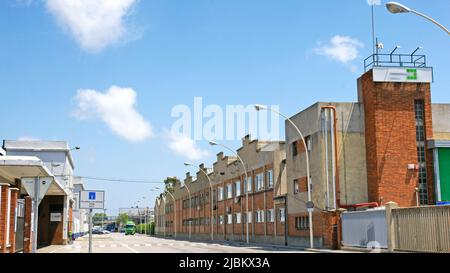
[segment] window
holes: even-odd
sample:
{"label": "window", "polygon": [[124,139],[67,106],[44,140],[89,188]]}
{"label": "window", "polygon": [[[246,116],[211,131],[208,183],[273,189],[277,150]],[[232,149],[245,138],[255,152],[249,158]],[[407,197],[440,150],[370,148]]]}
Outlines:
{"label": "window", "polygon": [[261,172],[261,174],[256,175],[255,180],[256,178],[255,184],[256,182],[256,191],[259,191],[264,190],[264,176]]}
{"label": "window", "polygon": [[286,219],[285,208],[280,208],[279,211],[279,222],[284,223]]}
{"label": "window", "polygon": [[255,212],[255,217],[256,223],[264,223],[265,219],[264,221],[264,213],[265,215],[264,211],[259,210]]}
{"label": "window", "polygon": [[229,199],[233,198],[233,184],[228,184],[227,187],[227,199]]}
{"label": "window", "polygon": [[293,157],[296,157],[298,154],[298,142],[296,141],[292,143],[292,153]]}
{"label": "window", "polygon": [[248,181],[246,181],[246,193],[249,192],[247,193],[251,193],[253,189],[252,181],[252,177],[248,177]]}
{"label": "window", "polygon": [[221,215],[219,217],[219,224],[222,225],[224,224],[224,217],[225,216]]}
{"label": "window", "polygon": [[237,197],[241,195],[241,183],[240,181],[236,181],[235,184],[235,192]]}
{"label": "window", "polygon": [[308,230],[309,228],[309,217],[307,216],[304,216],[300,217],[296,217],[296,229],[299,230]]}
{"label": "window", "polygon": [[426,152],[425,141],[426,143],[425,129],[424,100],[415,100],[415,108],[416,130],[417,150],[419,166],[419,196],[421,205],[428,205],[428,190],[427,171]]}
{"label": "window", "polygon": [[267,222],[273,223],[275,221],[274,216],[274,209],[270,209],[268,210],[267,211]]}
{"label": "window", "polygon": [[235,223],[237,224],[241,224],[241,220],[242,214],[240,213],[236,213],[235,216]]}
{"label": "window", "polygon": [[233,215],[232,214],[228,214],[227,217],[227,224],[229,224],[229,225],[233,223]]}
{"label": "window", "polygon": [[252,223],[252,212],[247,212],[249,213],[244,214],[244,221],[246,224],[248,220],[248,223]]}
{"label": "window", "polygon": [[223,187],[219,187],[218,190],[218,201],[222,201],[224,198],[224,189]]}
{"label": "window", "polygon": [[294,180],[294,192],[295,194],[302,193],[307,193],[308,191],[307,179],[308,178],[305,177],[301,178]]}
{"label": "window", "polygon": [[210,199],[209,192],[208,192],[206,193],[205,194],[205,204],[209,204],[210,203]]}
{"label": "window", "polygon": [[298,194],[299,192],[299,184],[297,179],[295,179],[293,183],[294,185],[294,194]]}
{"label": "window", "polygon": [[266,176],[267,180],[268,188],[273,188],[274,185],[273,180],[273,170],[270,170],[266,172]]}

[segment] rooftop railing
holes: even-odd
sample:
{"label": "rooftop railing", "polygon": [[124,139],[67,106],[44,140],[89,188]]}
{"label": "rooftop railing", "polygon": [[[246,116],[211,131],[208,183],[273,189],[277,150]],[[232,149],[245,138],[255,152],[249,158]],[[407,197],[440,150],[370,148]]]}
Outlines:
{"label": "rooftop railing", "polygon": [[426,67],[426,55],[404,54],[373,54],[364,60],[365,72],[374,67],[384,66],[395,67]]}

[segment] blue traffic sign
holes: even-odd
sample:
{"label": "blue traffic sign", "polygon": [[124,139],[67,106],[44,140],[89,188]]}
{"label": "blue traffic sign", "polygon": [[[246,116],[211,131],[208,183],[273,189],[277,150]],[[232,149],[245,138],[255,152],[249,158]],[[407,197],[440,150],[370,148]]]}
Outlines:
{"label": "blue traffic sign", "polygon": [[89,200],[96,200],[96,192],[89,192]]}

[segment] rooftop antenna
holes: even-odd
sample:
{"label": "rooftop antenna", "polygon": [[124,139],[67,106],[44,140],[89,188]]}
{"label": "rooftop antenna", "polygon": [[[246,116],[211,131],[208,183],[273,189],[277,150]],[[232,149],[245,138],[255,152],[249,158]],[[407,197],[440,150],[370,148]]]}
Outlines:
{"label": "rooftop antenna", "polygon": [[373,54],[377,53],[377,43],[375,39],[375,17],[374,8],[375,4],[372,0],[371,6],[372,24],[372,31],[373,49]]}

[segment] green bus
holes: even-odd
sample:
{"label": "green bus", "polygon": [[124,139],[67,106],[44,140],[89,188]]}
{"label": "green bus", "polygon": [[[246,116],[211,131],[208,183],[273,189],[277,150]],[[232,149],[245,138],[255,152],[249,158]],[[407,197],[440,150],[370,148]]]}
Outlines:
{"label": "green bus", "polygon": [[132,221],[128,221],[125,227],[125,233],[126,237],[128,235],[135,235],[136,231],[136,226],[134,222]]}

